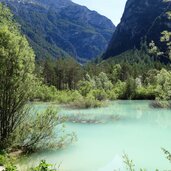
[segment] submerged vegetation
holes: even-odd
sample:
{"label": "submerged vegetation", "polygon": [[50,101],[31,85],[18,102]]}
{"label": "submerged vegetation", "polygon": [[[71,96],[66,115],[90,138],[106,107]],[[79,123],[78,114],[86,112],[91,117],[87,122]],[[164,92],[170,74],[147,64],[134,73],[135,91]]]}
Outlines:
{"label": "submerged vegetation", "polygon": [[69,122],[76,123],[91,124],[99,124],[104,123],[102,124],[106,123],[116,121],[120,119],[120,116],[116,115],[97,115],[99,116],[95,115],[91,114],[92,115],[88,114],[89,115],[82,114],[78,115],[80,114],[74,114],[76,115],[67,116],[67,121]]}

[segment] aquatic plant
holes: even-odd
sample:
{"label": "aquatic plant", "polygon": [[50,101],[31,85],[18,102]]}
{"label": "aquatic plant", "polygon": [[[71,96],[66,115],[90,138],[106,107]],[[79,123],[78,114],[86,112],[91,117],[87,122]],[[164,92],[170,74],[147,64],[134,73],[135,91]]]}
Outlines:
{"label": "aquatic plant", "polygon": [[79,123],[88,124],[100,124],[104,123],[102,124],[106,123],[119,120],[120,118],[120,116],[116,115],[101,115],[85,114],[74,114],[76,115],[71,115],[67,116],[67,122]]}

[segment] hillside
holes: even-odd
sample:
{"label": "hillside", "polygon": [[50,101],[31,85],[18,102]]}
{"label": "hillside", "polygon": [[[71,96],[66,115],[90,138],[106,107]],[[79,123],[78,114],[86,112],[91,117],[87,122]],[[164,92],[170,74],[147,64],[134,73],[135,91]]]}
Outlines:
{"label": "hillside", "polygon": [[17,21],[21,26],[22,32],[26,35],[34,50],[38,59],[41,59],[48,56],[49,57],[55,58],[63,56],[71,56],[82,62],[93,58],[103,53],[107,46],[112,36],[115,27],[110,20],[94,11],[91,11],[87,8],[83,6],[78,5],[69,0],[17,0],[0,0],[8,4],[8,5],[14,14]]}
{"label": "hillside", "polygon": [[171,10],[171,4],[169,3],[164,3],[163,0],[128,0],[126,4],[125,10],[120,23],[117,27],[115,31],[112,39],[108,47],[106,52],[103,57],[105,59],[110,57],[115,56],[125,51],[135,48],[139,48],[141,40],[145,40],[145,38],[148,44],[151,40],[153,40],[157,43],[159,43],[160,37],[160,33],[164,30],[171,30],[171,25],[169,20],[168,20],[165,12],[168,10]]}

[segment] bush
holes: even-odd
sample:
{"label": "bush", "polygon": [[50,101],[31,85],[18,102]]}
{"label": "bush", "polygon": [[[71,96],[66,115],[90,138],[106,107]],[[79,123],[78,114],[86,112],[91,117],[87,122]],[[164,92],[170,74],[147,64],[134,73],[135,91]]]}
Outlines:
{"label": "bush", "polygon": [[156,85],[157,99],[160,100],[165,100],[163,101],[167,100],[167,101],[171,100],[171,72],[164,69],[162,69],[159,74],[158,73],[156,77],[157,79],[157,87]]}
{"label": "bush", "polygon": [[168,101],[156,100],[155,101],[151,103],[151,106],[155,108],[171,108],[171,102]]}
{"label": "bush", "polygon": [[57,93],[57,97],[56,101],[57,99],[57,103],[62,104],[66,104],[72,101],[71,93],[72,94],[70,91],[58,91]]}
{"label": "bush", "polygon": [[136,89],[137,87],[135,79],[131,78],[130,78],[126,81],[126,85],[124,97],[126,99],[130,99],[130,100],[135,98],[136,93]]}
{"label": "bush", "polygon": [[125,95],[125,93],[126,83],[124,82],[118,81],[114,86],[112,90],[111,91],[107,91],[108,97],[110,100],[123,99]]}
{"label": "bush", "polygon": [[97,90],[93,90],[89,92],[88,96],[92,95],[96,100],[102,101],[107,99],[107,92],[106,94],[105,90],[101,89],[95,89]]}
{"label": "bush", "polygon": [[154,100],[156,96],[155,86],[148,86],[144,87],[137,87],[136,92],[135,99],[142,99],[140,100],[145,99]]}
{"label": "bush", "polygon": [[112,91],[107,91],[107,98],[110,100],[114,100],[118,99],[118,95],[115,91],[115,89],[110,90]]}
{"label": "bush", "polygon": [[17,171],[17,168],[14,164],[14,159],[11,158],[7,153],[3,152],[1,152],[0,157],[0,166],[4,166],[5,168],[5,170],[3,171]]}
{"label": "bush", "polygon": [[57,97],[57,91],[55,87],[53,86],[48,86],[43,84],[39,86],[38,85],[34,93],[33,99],[31,100],[36,100],[36,99],[40,101],[48,102],[51,101],[55,101]]}
{"label": "bush", "polygon": [[29,169],[29,171],[58,171],[56,169],[52,169],[53,165],[49,164],[44,160],[42,160],[38,166],[34,168]]}
{"label": "bush", "polygon": [[83,98],[81,94],[77,91],[58,91],[57,94],[57,98],[56,99],[58,103],[62,104],[66,104],[74,101],[79,100]]}
{"label": "bush", "polygon": [[3,171],[18,171],[16,166],[12,164],[11,164],[7,166],[5,166],[5,170]]}
{"label": "bush", "polygon": [[105,104],[100,101],[96,99],[95,98],[92,94],[93,93],[89,93],[86,97],[79,99],[75,100],[75,101],[70,103],[69,106],[70,107],[80,109],[95,108],[101,107]]}
{"label": "bush", "polygon": [[[57,112],[50,108],[47,109],[47,110],[43,112],[39,112],[35,115],[31,114],[30,113],[35,113],[35,110],[34,112],[30,110],[29,110],[25,112],[30,112],[25,119],[15,131],[12,135],[11,138],[11,146],[13,150],[21,149],[23,152],[28,153],[47,148],[60,148],[67,143],[71,143],[70,142],[66,142],[66,140],[69,141],[73,138],[71,134],[65,135],[61,134],[62,131],[63,133],[63,128],[62,123],[64,122],[65,118],[61,116],[58,115]],[[58,133],[53,131],[57,131],[58,129]],[[68,137],[70,136],[71,138]]]}
{"label": "bush", "polygon": [[[6,153],[5,155],[0,155],[0,159],[1,161],[3,157],[3,163],[2,167],[3,165],[5,169],[2,171],[19,171],[12,161],[10,157],[7,157]],[[45,160],[42,160],[39,165],[33,168],[25,169],[28,171],[57,171],[57,169],[53,169],[53,165],[52,164],[48,164]]]}

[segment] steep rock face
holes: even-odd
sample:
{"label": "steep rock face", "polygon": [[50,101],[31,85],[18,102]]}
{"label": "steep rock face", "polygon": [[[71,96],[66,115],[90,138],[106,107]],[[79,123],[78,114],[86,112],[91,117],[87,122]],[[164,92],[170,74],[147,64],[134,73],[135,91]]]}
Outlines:
{"label": "steep rock face", "polygon": [[140,46],[140,41],[146,39],[148,43],[152,40],[156,41],[154,42],[159,42],[160,37],[160,33],[164,30],[171,30],[171,21],[168,20],[166,15],[166,11],[171,10],[171,6],[170,2],[164,3],[163,0],[128,0],[126,4],[125,10],[120,23],[117,27],[115,31],[112,39],[108,47],[106,52],[103,57],[104,57],[104,59],[117,55],[127,50],[134,48],[134,47],[139,48]]}
{"label": "steep rock face", "polygon": [[55,58],[61,56],[71,56],[82,62],[91,59],[104,52],[111,38],[115,28],[113,24],[110,20],[94,11],[91,11],[87,8],[83,6],[78,5],[69,0],[0,0],[6,3],[10,7],[12,11],[15,15],[16,20],[20,23],[22,31],[27,37],[36,53],[38,59],[43,58],[49,56]]}

